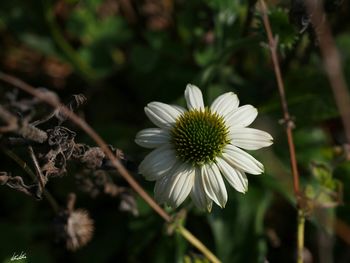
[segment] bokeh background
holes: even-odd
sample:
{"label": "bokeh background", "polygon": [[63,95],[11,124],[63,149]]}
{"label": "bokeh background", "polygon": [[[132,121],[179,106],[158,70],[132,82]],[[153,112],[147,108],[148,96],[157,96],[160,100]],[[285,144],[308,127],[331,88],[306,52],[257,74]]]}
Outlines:
{"label": "bokeh background", "polygon": [[[283,125],[279,124],[282,114],[278,93],[264,30],[259,13],[255,7],[256,1],[222,0],[41,0],[0,1],[0,69],[12,74],[37,87],[44,87],[57,93],[64,102],[72,95],[82,93],[87,97],[87,103],[77,111],[107,142],[125,153],[133,175],[151,195],[154,183],[144,181],[135,168],[148,152],[134,144],[135,134],[141,129],[152,126],[142,110],[148,102],[153,101],[184,105],[183,93],[187,82],[201,87],[207,104],[223,92],[232,91],[238,94],[241,104],[252,104],[258,108],[259,115],[253,126],[269,132],[275,137],[273,146],[253,153],[265,166],[265,174],[257,176],[249,175],[249,191],[243,196],[229,187],[229,199],[225,209],[214,207],[211,214],[198,211],[188,199],[178,210],[165,209],[174,216],[179,210],[184,216],[183,223],[224,262],[295,262],[296,250],[296,214],[289,161],[289,154]],[[340,118],[329,83],[323,69],[315,34],[300,1],[268,1],[273,32],[279,36],[279,51],[289,107],[295,123],[294,135],[302,187],[305,191],[310,211],[305,234],[305,262],[350,262],[350,209],[349,205],[350,173],[349,157],[344,150],[345,138]],[[169,233],[169,229],[159,216],[141,199],[135,196],[137,211],[122,211],[120,196],[111,196],[101,191],[94,195],[81,189],[77,176],[83,168],[72,163],[65,176],[50,180],[47,187],[60,206],[65,206],[68,193],[73,192],[77,195],[76,207],[88,210],[95,223],[94,238],[85,246],[72,253],[57,241],[52,230],[55,214],[46,199],[38,201],[3,185],[0,189],[0,262],[9,262],[13,253],[26,252],[26,262],[208,262],[177,233]],[[324,5],[340,52],[346,78],[350,84],[350,6],[348,1],[327,0]],[[2,151],[0,155],[0,170],[22,176],[27,182],[31,180],[21,167]],[[93,141],[72,124],[66,124],[77,133],[77,141],[93,145]],[[128,187],[116,172],[110,171],[109,176],[119,187]],[[0,83],[0,102],[10,90],[10,86]],[[16,149],[19,156],[26,160],[26,150]]]}

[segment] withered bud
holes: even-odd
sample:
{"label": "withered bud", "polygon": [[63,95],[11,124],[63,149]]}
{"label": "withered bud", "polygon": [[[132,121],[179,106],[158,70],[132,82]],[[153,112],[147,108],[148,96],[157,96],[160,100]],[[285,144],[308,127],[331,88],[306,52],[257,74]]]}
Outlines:
{"label": "withered bud", "polygon": [[64,149],[61,149],[64,150],[68,147],[66,145],[70,143],[74,138],[76,135],[76,133],[72,131],[65,127],[61,126],[57,126],[52,129],[47,130],[48,136],[48,144],[51,146],[60,146]]}
{"label": "withered bud", "polygon": [[105,157],[105,155],[103,151],[98,147],[93,147],[89,149],[85,152],[85,153],[81,160],[82,160],[83,164],[84,162],[88,168],[92,169],[96,169],[101,167],[103,162],[103,160]]}
{"label": "withered bud", "polygon": [[67,249],[71,251],[75,251],[80,248],[84,246],[92,239],[93,235],[94,227],[94,223],[89,214],[86,210],[82,209],[77,209],[70,212],[67,210],[62,211],[58,216],[55,221],[55,231],[58,239],[64,242]]}

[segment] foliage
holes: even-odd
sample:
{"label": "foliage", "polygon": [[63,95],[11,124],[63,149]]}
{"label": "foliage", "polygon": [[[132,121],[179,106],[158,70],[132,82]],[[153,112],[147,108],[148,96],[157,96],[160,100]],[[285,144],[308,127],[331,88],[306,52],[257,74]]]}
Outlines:
{"label": "foliage", "polygon": [[[73,94],[83,93],[88,100],[80,113],[109,144],[123,150],[131,167],[135,167],[147,153],[133,142],[137,130],[152,126],[146,119],[142,108],[150,101],[160,101],[172,104],[183,104],[182,94],[187,83],[197,84],[202,90],[206,101],[210,102],[219,94],[230,90],[237,93],[242,103],[257,106],[259,113],[255,126],[272,134],[275,140],[272,148],[256,152],[265,167],[265,174],[260,176],[249,175],[249,191],[243,195],[230,190],[226,209],[214,208],[211,214],[196,210],[189,200],[182,207],[186,213],[182,223],[225,262],[294,262],[296,218],[289,165],[289,154],[283,126],[279,124],[282,114],[264,29],[254,1],[205,0],[177,1],[58,0],[52,1],[0,1],[0,70],[12,73],[33,85],[53,90],[64,102]],[[292,14],[289,0],[270,3],[270,17],[274,33],[279,36],[279,49],[288,102],[296,127],[294,131],[297,155],[304,193],[308,200],[310,227],[306,228],[305,246],[316,262],[321,262],[320,239],[326,238],[328,256],[338,262],[347,257],[347,246],[338,230],[326,226],[324,218],[349,224],[349,156],[339,114],[329,84],[322,68],[322,62],[311,25],[301,33],[299,26],[300,16],[294,8]],[[199,262],[209,262],[178,233],[169,234],[168,227],[141,198],[136,197],[138,216],[118,209],[122,198],[101,193],[94,197],[80,189],[76,175],[81,169],[71,163],[65,177],[51,179],[47,188],[61,206],[65,207],[67,195],[71,192],[78,194],[76,206],[88,210],[95,223],[95,232],[92,241],[76,252],[67,252],[63,246],[54,242],[52,224],[55,214],[45,200],[38,201],[4,186],[0,188],[0,262],[8,262],[13,254],[25,251],[28,262]],[[329,16],[343,61],[345,76],[350,84],[350,67],[349,2],[327,1]],[[7,171],[31,181],[24,169],[8,156],[2,147],[0,153],[0,171]],[[89,138],[70,123],[80,143],[93,145]],[[154,187],[132,169],[134,176],[151,195]],[[128,186],[115,172],[108,174],[119,187]],[[0,87],[1,104],[11,88],[1,82]],[[18,154],[25,162],[30,163],[24,150]],[[166,208],[173,216],[179,211]]]}

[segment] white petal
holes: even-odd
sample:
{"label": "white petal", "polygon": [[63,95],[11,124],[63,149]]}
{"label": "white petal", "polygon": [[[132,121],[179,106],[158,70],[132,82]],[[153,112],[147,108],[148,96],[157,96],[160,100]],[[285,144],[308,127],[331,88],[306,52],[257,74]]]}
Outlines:
{"label": "white petal", "polygon": [[139,145],[146,148],[154,148],[162,146],[164,144],[169,142],[170,136],[168,131],[163,129],[157,128],[150,128],[148,129],[144,129],[137,133],[136,137],[135,142]]}
{"label": "white petal", "polygon": [[217,165],[224,176],[231,186],[239,192],[244,193],[248,190],[248,180],[244,172],[234,168],[221,158],[217,158],[216,161],[217,161]]}
{"label": "white petal", "polygon": [[204,105],[203,98],[201,90],[197,87],[191,84],[189,84],[186,86],[185,93],[185,97],[187,104],[188,109],[193,109],[204,110]]}
{"label": "white petal", "polygon": [[186,109],[185,108],[178,105],[171,105],[173,108],[177,110],[180,114],[181,115],[186,112]]}
{"label": "white petal", "polygon": [[156,203],[162,204],[166,202],[167,200],[167,193],[166,191],[170,177],[170,175],[166,175],[161,178],[162,179],[157,180],[155,185],[154,188],[154,199],[158,202]]}
{"label": "white petal", "polygon": [[145,112],[149,119],[156,125],[161,128],[170,128],[175,124],[176,120],[181,114],[179,110],[170,105],[164,103],[158,102],[150,102],[145,108]]}
{"label": "white petal", "polygon": [[245,105],[238,108],[227,116],[226,118],[226,122],[233,128],[234,127],[244,127],[248,126],[254,121],[257,116],[258,113],[256,108],[255,108],[251,105]]}
{"label": "white petal", "polygon": [[213,112],[217,112],[220,115],[226,116],[226,115],[235,110],[238,108],[239,102],[238,98],[236,94],[232,92],[228,92],[226,93],[225,93],[216,98],[210,107]]}
{"label": "white petal", "polygon": [[194,184],[191,193],[191,198],[196,206],[200,209],[203,210],[208,210],[210,213],[212,206],[212,202],[208,197],[205,192],[203,185],[202,176],[200,168],[196,168],[195,171],[195,175]]}
{"label": "white petal", "polygon": [[144,175],[146,179],[151,181],[160,179],[167,172],[175,165],[176,159],[175,151],[167,145],[158,148],[154,150],[149,154],[144,159],[139,166],[139,172]]}
{"label": "white petal", "polygon": [[172,174],[167,174],[160,179],[156,181],[154,189],[154,197],[156,201],[160,204],[162,204],[166,202],[168,197],[167,192],[168,183],[170,179],[171,175]]}
{"label": "white petal", "polygon": [[193,186],[194,182],[195,169],[187,163],[183,163],[182,165],[177,168],[171,176],[170,180],[168,182],[168,201],[171,206],[176,207],[177,207],[186,199],[190,192]]}
{"label": "white petal", "polygon": [[252,174],[260,174],[263,172],[264,168],[262,164],[249,154],[235,146],[234,146],[230,144],[226,145],[223,151],[223,159],[229,163],[232,166],[249,173]]}
{"label": "white petal", "polygon": [[203,165],[201,170],[204,190],[205,190],[206,194],[217,204],[221,207],[224,208],[227,201],[227,193],[225,185],[222,177],[219,170],[215,164],[211,164],[209,165]]}
{"label": "white petal", "polygon": [[256,150],[265,147],[269,146],[273,143],[272,139],[273,140],[272,136],[268,133],[263,131],[251,128],[232,128],[229,135],[231,140],[231,144],[232,144],[241,148],[249,150]]}

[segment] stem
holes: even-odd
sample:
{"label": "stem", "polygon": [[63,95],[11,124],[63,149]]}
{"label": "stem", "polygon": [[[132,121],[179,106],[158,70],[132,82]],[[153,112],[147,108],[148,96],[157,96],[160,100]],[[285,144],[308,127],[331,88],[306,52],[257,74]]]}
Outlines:
{"label": "stem", "polygon": [[[109,148],[105,141],[81,118],[58,101],[53,99],[45,94],[19,79],[10,75],[5,74],[0,71],[0,80],[10,84],[30,94],[55,108],[60,108],[64,115],[89,135],[104,152],[120,175],[125,179],[134,190],[137,193],[146,201],[146,203],[168,223],[172,222],[171,216],[154,201],[154,200],[131,175],[123,165],[116,157]],[[185,228],[178,230],[191,244],[199,249],[204,255],[208,255],[210,260],[214,262],[220,262],[208,248],[207,248]]]}
{"label": "stem", "polygon": [[298,248],[297,255],[297,263],[303,263],[303,258],[304,240],[305,221],[305,216],[304,212],[300,209],[298,211],[298,215],[297,234],[297,250]]}
{"label": "stem", "polygon": [[339,51],[337,49],[336,44],[332,35],[331,29],[323,10],[322,3],[324,1],[312,1],[308,0],[306,3],[307,10],[310,15],[311,21],[318,40],[321,53],[322,54],[324,67],[332,89],[334,98],[341,117],[345,132],[347,143],[350,144],[350,98],[346,82],[342,68]]}
{"label": "stem", "polygon": [[181,235],[195,247],[203,253],[211,262],[215,263],[219,263],[221,262],[209,249],[205,247],[203,243],[198,239],[190,232],[187,229],[180,225],[178,225],[176,229]]}
{"label": "stem", "polygon": [[279,63],[277,52],[277,39],[273,37],[272,31],[269,20],[266,6],[264,0],[260,0],[260,4],[261,8],[263,21],[266,31],[269,43],[269,46],[275,74],[281,102],[283,113],[283,117],[285,124],[285,128],[288,142],[291,166],[293,178],[293,182],[294,192],[297,199],[299,199],[299,174],[297,166],[296,156],[292,130],[294,126],[289,113],[288,106],[285,93],[285,89]]}
{"label": "stem", "polygon": [[46,182],[44,182],[44,177],[41,171],[41,169],[38,161],[36,157],[32,146],[29,146],[28,149],[29,154],[33,162],[36,173],[36,175],[39,187],[39,193],[41,196],[41,192],[45,189],[45,187]]}
{"label": "stem", "polygon": [[297,245],[297,262],[302,263],[303,259],[302,255],[304,244],[305,215],[302,209],[300,201],[301,196],[300,193],[299,178],[299,174],[297,165],[296,154],[292,131],[294,127],[294,123],[292,121],[288,110],[288,106],[285,93],[285,89],[281,72],[277,52],[277,38],[273,37],[272,31],[270,23],[267,12],[267,8],[264,0],[259,0],[260,5],[261,9],[264,26],[267,34],[271,56],[273,64],[282,107],[288,144],[290,157],[290,163],[292,172],[293,180],[293,187],[297,205],[298,218]]}
{"label": "stem", "polygon": [[[33,180],[37,180],[37,176],[35,174],[23,160],[13,152],[4,148],[2,149],[4,152],[4,153],[12,159],[29,175]],[[47,200],[51,206],[55,213],[58,213],[60,209],[59,210],[59,206],[57,202],[51,194],[45,189],[44,188],[43,193],[44,195]]]}

